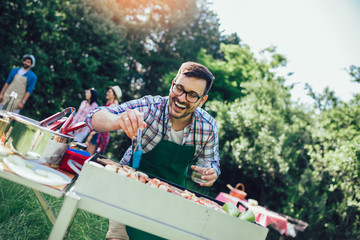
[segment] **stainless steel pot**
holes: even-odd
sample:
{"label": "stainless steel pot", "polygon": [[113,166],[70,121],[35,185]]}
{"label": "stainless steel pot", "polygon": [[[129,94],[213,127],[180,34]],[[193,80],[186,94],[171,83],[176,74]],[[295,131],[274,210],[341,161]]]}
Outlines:
{"label": "stainless steel pot", "polygon": [[[41,155],[50,164],[60,165],[62,158],[65,153],[67,148],[72,141],[74,137],[65,134],[76,129],[72,128],[66,129],[71,123],[75,112],[75,108],[68,108],[61,112],[56,114],[40,122],[18,114],[10,113],[10,123],[5,136],[5,145],[11,149],[20,153],[25,154],[30,152],[34,152]],[[51,124],[63,117],[68,113],[71,113],[59,131],[52,130]],[[77,129],[80,127],[77,124]]]}

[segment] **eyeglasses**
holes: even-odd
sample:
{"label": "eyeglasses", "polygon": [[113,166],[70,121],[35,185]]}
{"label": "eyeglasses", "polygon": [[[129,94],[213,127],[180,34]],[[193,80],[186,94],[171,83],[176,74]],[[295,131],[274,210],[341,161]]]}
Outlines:
{"label": "eyeglasses", "polygon": [[192,103],[196,103],[199,99],[205,96],[206,95],[199,96],[196,92],[192,91],[189,92],[184,90],[183,86],[182,85],[173,83],[172,88],[171,88],[173,93],[179,96],[183,95],[185,92],[185,96],[186,100]]}

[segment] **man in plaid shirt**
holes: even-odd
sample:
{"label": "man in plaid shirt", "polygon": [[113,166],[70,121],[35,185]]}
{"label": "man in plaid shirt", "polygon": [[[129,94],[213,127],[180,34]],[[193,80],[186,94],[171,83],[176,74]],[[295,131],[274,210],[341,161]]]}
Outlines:
{"label": "man in plaid shirt", "polygon": [[[190,165],[192,170],[201,174],[200,186],[211,186],[217,179],[220,173],[218,145],[218,133],[215,121],[206,111],[201,108],[207,99],[214,77],[210,71],[203,65],[192,62],[187,62],[182,64],[171,86],[168,97],[154,96],[147,96],[112,107],[103,107],[95,109],[89,114],[86,122],[90,128],[100,132],[107,132],[122,129],[130,139],[135,139],[139,128],[142,134],[141,141],[143,152],[138,169],[154,176],[159,177],[180,185],[185,186],[187,173]],[[154,235],[126,226],[126,232],[123,224],[110,220],[109,229],[106,238],[111,239],[132,239],[158,239]],[[120,163],[132,165],[133,147],[128,148]]]}
{"label": "man in plaid shirt", "polygon": [[[198,166],[192,166],[192,168],[203,172],[203,178],[208,181],[199,185],[204,186],[211,186],[216,180],[220,172],[219,164],[218,139],[217,127],[214,119],[204,110],[201,107],[208,98],[207,94],[213,82],[214,78],[210,71],[205,67],[199,64],[192,62],[183,63],[177,75],[173,81],[168,97],[154,96],[146,96],[140,99],[130,101],[111,108],[107,108],[103,107],[95,109],[87,118],[87,122],[91,129],[102,132],[111,131],[122,129],[131,139],[135,139],[138,128],[143,128],[142,133],[142,142],[144,156],[158,145],[162,139],[173,142],[183,146],[195,146],[195,152],[192,159],[187,162],[192,163],[196,160],[200,166],[206,167],[206,170]],[[129,164],[133,150],[130,146],[122,158],[122,164]]]}

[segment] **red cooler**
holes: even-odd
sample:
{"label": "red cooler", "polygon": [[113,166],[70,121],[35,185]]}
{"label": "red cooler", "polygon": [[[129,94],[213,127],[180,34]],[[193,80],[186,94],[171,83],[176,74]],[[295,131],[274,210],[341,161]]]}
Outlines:
{"label": "red cooler", "polygon": [[61,164],[59,168],[65,171],[76,174],[69,166],[68,163],[69,160],[72,160],[80,164],[81,165],[83,165],[86,160],[91,156],[90,153],[82,150],[79,150],[68,148],[63,157]]}

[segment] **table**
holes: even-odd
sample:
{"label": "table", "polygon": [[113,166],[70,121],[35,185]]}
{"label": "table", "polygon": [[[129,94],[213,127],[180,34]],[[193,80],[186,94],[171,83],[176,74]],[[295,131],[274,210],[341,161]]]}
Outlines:
{"label": "table", "polygon": [[[288,222],[286,218],[275,212],[269,210],[259,205],[255,206],[249,204],[247,200],[242,200],[238,198],[223,192],[220,192],[216,198],[218,200],[224,202],[230,202],[236,205],[240,202],[255,214],[256,218],[255,221],[259,224],[265,227],[271,226],[273,228],[278,231],[281,235],[285,234],[287,236],[291,236],[296,237],[294,226]],[[239,211],[242,212],[246,209],[239,204]]]}
{"label": "table", "polygon": [[[0,161],[1,165],[2,163],[2,167],[0,170],[0,177],[21,185],[31,188],[49,220],[52,224],[54,224],[56,219],[55,215],[44,197],[43,193],[53,196],[57,198],[61,198],[65,193],[68,189],[68,188],[71,184],[61,186],[57,187],[53,187],[34,182],[30,180],[24,178],[13,173]],[[74,175],[72,175],[73,180],[72,182],[75,180]]]}
{"label": "table", "polygon": [[65,198],[49,238],[53,240],[64,239],[78,209],[81,209],[125,224],[159,236],[168,239],[240,239],[264,240],[268,232],[268,229],[259,225],[231,216],[225,213],[219,212],[205,206],[189,200],[147,185],[135,180],[93,165],[86,161],[82,170],[74,186],[65,194]]}

